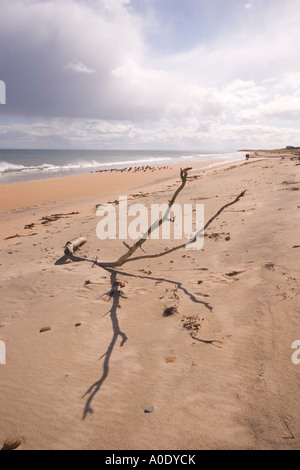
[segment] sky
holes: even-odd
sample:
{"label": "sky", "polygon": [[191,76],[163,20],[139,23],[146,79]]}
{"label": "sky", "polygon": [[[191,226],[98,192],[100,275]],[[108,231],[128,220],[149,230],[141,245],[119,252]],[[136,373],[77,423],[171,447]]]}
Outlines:
{"label": "sky", "polygon": [[300,0],[0,0],[0,80],[4,82],[0,90],[0,111],[0,148],[121,149],[182,149],[229,150],[263,148],[281,148],[289,145],[300,146]]}

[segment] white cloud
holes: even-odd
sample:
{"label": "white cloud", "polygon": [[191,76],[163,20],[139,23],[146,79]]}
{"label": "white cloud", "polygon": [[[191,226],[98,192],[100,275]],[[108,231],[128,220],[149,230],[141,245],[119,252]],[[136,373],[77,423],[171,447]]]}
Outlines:
{"label": "white cloud", "polygon": [[251,10],[253,7],[253,2],[249,2],[245,4],[244,7],[246,10]]}
{"label": "white cloud", "polygon": [[222,117],[224,109],[223,99],[219,90],[214,87],[203,87],[191,82],[189,83],[179,77],[164,70],[151,68],[143,67],[132,61],[111,71],[112,80],[112,87],[115,91],[114,96],[130,113],[130,109],[135,118],[144,119],[144,117],[151,117],[156,119],[167,118],[177,119],[196,116],[197,117]]}
{"label": "white cloud", "polygon": [[151,125],[126,123],[115,123],[101,120],[61,119],[55,119],[29,124],[18,123],[1,126],[0,132],[2,145],[5,149],[6,144],[13,140],[15,148],[27,146],[34,148],[90,148],[95,149],[112,148],[112,142],[115,148],[167,148],[186,149],[191,148],[213,150],[236,150],[242,148],[265,148],[284,147],[288,145],[298,145],[299,133],[298,128],[281,127],[277,128],[269,125],[253,124],[231,124],[219,122],[198,120],[194,118],[178,121],[167,119],[161,119]]}
{"label": "white cloud", "polygon": [[300,96],[298,97],[288,95],[282,96],[276,95],[274,99],[257,107],[257,108],[243,110],[238,113],[237,117],[242,120],[249,121],[274,120],[293,121],[300,120]]}
{"label": "white cloud", "polygon": [[[50,0],[46,2],[28,0],[1,0],[1,17],[3,25],[0,30],[0,43],[7,45],[0,58],[0,66],[7,76],[6,81],[12,93],[7,111],[17,114],[51,116],[86,116],[124,118],[125,111],[113,100],[114,91],[111,87],[110,71],[130,61],[140,61],[144,46],[141,34],[142,20],[130,13],[126,6],[127,2],[119,0],[84,2],[72,0]],[[88,86],[84,87],[78,78],[81,75],[89,75]],[[66,69],[74,74],[65,74]]]}
{"label": "white cloud", "polygon": [[223,88],[222,89],[222,98],[224,102],[229,107],[239,107],[243,106],[256,104],[260,102],[265,98],[267,93],[265,87],[257,85],[253,80],[242,80],[238,79],[233,81]]}
{"label": "white cloud", "polygon": [[88,74],[95,73],[95,70],[87,67],[87,66],[79,62],[75,61],[76,62],[70,62],[65,65],[64,69],[69,70],[76,73],[81,73]]}
{"label": "white cloud", "polygon": [[281,80],[277,80],[277,85],[276,83],[275,87],[277,90],[292,90],[293,92],[294,93],[299,94],[300,88],[300,72],[296,72],[298,73],[290,73],[284,74]]}

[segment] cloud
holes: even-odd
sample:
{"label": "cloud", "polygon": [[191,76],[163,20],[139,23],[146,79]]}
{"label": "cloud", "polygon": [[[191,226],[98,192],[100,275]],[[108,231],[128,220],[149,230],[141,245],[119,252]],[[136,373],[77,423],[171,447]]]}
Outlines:
{"label": "cloud", "polygon": [[9,142],[14,141],[14,148],[54,148],[111,149],[113,144],[115,149],[131,148],[136,149],[163,149],[173,148],[185,150],[193,148],[210,150],[234,150],[242,148],[265,148],[284,147],[288,145],[298,145],[299,132],[298,128],[282,127],[278,128],[269,125],[255,124],[231,124],[222,122],[198,120],[194,118],[181,121],[166,119],[159,120],[149,125],[126,123],[116,123],[100,120],[59,118],[29,124],[19,123],[10,124],[1,126],[0,132],[2,147],[9,147]]}
{"label": "cloud", "polygon": [[180,73],[190,80],[196,80],[203,85],[210,85],[219,86],[236,79],[260,81],[271,76],[277,77],[285,73],[299,73],[300,49],[294,46],[300,42],[300,30],[298,26],[300,14],[300,3],[287,0],[283,2],[269,2],[269,6],[264,8],[256,8],[254,16],[242,14],[236,16],[234,20],[228,22],[228,29],[215,35],[207,42],[203,40],[197,43],[187,51],[172,55],[167,58],[162,57],[162,61],[177,74],[181,67]]}
{"label": "cloud", "polygon": [[215,87],[202,87],[196,84],[190,83],[173,74],[169,73],[166,70],[143,67],[132,61],[111,71],[112,83],[112,87],[115,91],[114,97],[130,112],[133,119],[142,119],[151,117],[152,119],[171,118],[183,118],[195,116],[208,118],[213,116],[218,118],[223,114],[224,106],[221,95]]}
{"label": "cloud", "polygon": [[64,67],[65,70],[69,70],[76,73],[82,73],[86,74],[95,73],[95,70],[87,67],[87,66],[79,62],[75,61],[76,62],[71,62],[67,63]]}
{"label": "cloud", "polygon": [[[278,34],[276,20],[267,30],[256,28],[245,32],[240,27],[231,31],[224,37],[211,38],[208,44],[199,44],[185,53],[160,56],[153,52],[145,42],[144,32],[147,28],[141,15],[135,14],[130,2],[123,0],[99,0],[95,2],[81,2],[68,0],[41,2],[37,1],[3,0],[2,12],[3,24],[0,31],[0,41],[7,46],[0,60],[1,69],[7,76],[6,81],[10,89],[10,98],[7,112],[54,117],[90,117],[102,119],[157,119],[180,116],[221,117],[230,102],[244,106],[247,100],[256,100],[261,91],[256,86],[257,78],[265,78],[265,73],[275,73],[295,62],[295,33],[293,23],[289,24],[288,34]],[[242,89],[244,83],[251,83],[247,90]],[[84,75],[88,80],[82,81]]]}
{"label": "cloud", "polygon": [[296,97],[287,95],[288,96],[281,96],[277,95],[274,99],[253,109],[246,109],[239,112],[237,117],[242,120],[249,121],[274,120],[293,121],[300,120],[300,96]]}
{"label": "cloud", "polygon": [[[1,15],[3,26],[0,30],[0,43],[6,45],[0,58],[0,68],[6,83],[10,90],[10,98],[6,111],[12,114],[52,116],[124,118],[124,110],[113,100],[113,93],[110,72],[130,60],[139,60],[144,46],[140,32],[142,21],[128,11],[127,2],[118,0],[87,2],[71,0],[50,1],[46,2],[16,0],[12,2],[8,0],[1,0]],[[66,74],[66,70],[73,73]]]}
{"label": "cloud", "polygon": [[300,72],[295,72],[297,73],[290,73],[284,74],[284,75],[280,81],[279,81],[275,79],[276,84],[275,87],[278,90],[282,91],[291,90],[295,95],[296,93],[299,97],[300,91]]}
{"label": "cloud", "polygon": [[228,107],[232,107],[234,108],[247,106],[259,103],[267,96],[267,92],[265,86],[260,85],[256,84],[254,80],[244,80],[236,79],[221,89],[222,96],[223,102],[227,104]]}
{"label": "cloud", "polygon": [[[7,104],[0,109],[5,112],[6,123],[2,128],[3,145],[18,145],[78,147],[125,146],[191,146],[242,145],[242,138],[249,142],[263,143],[276,134],[286,143],[294,137],[294,126],[299,118],[300,77],[299,73],[300,51],[296,46],[300,41],[298,21],[300,10],[299,2],[255,2],[242,3],[236,9],[236,2],[228,2],[228,7],[222,7],[229,24],[223,23],[216,7],[225,2],[190,2],[189,8],[196,4],[198,15],[187,16],[194,32],[186,43],[187,30],[179,28],[181,1],[176,1],[177,9],[172,8],[173,2],[150,1],[151,9],[165,8],[165,17],[176,18],[176,44],[183,43],[179,53],[171,47],[159,48],[159,28],[155,29],[156,40],[150,35],[148,2],[143,2],[144,12],[137,0],[20,0],[1,0],[1,16],[0,43],[5,45],[1,52],[0,61],[1,79],[5,80],[8,92]],[[208,29],[199,11],[203,3],[210,19],[215,18],[214,28]],[[203,31],[196,36],[200,19]],[[276,119],[276,133],[270,131]],[[282,129],[278,131],[278,121],[282,121]],[[172,39],[165,32],[164,41]],[[291,130],[285,122],[291,122]],[[14,122],[9,123],[9,115]]]}
{"label": "cloud", "polygon": [[251,10],[253,7],[253,2],[249,2],[245,4],[244,7],[246,10]]}

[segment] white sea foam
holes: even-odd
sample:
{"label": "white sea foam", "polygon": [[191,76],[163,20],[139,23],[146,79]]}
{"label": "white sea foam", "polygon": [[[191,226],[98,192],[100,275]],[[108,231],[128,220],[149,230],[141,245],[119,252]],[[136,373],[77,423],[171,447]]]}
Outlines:
{"label": "white sea foam", "polygon": [[141,151],[137,150],[129,151],[120,151],[116,150],[106,151],[102,150],[98,151],[85,151],[78,150],[74,151],[38,150],[2,150],[0,152],[0,184],[15,182],[28,181],[38,179],[45,179],[64,176],[131,167],[150,166],[165,166],[173,163],[193,161],[208,161],[212,162],[216,160],[240,159],[241,155],[236,152],[232,153],[213,153],[186,151],[161,151],[151,150]]}
{"label": "white sea foam", "polygon": [[232,158],[234,159],[220,161],[215,163],[210,164],[206,166],[198,168],[194,168],[192,171],[196,172],[197,171],[202,171],[215,168],[226,165],[231,163],[235,163],[239,161],[243,160],[243,158]]}
{"label": "white sea foam", "polygon": [[25,168],[23,165],[18,165],[6,162],[7,161],[0,161],[0,173],[11,172],[15,171],[19,171]]}
{"label": "white sea foam", "polygon": [[168,161],[173,160],[168,157],[157,158],[147,158],[135,160],[112,161],[110,162],[99,162],[95,160],[89,161],[80,161],[63,165],[57,165],[45,163],[45,164],[34,166],[27,166],[9,163],[4,161],[0,161],[0,173],[27,172],[36,172],[38,171],[55,172],[66,170],[73,170],[103,168],[112,168],[120,166],[127,166],[129,165],[136,166],[140,164],[166,163]]}

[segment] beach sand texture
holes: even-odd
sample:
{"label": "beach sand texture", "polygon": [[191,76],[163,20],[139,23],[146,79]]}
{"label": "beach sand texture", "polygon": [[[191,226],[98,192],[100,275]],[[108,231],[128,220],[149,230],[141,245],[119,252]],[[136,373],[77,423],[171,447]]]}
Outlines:
{"label": "beach sand texture", "polygon": [[[160,258],[129,263],[113,271],[84,262],[74,263],[65,259],[63,249],[66,242],[80,235],[87,237],[87,242],[80,250],[80,255],[109,261],[116,260],[126,249],[120,240],[99,240],[96,235],[96,204],[116,201],[120,194],[127,195],[130,203],[139,202],[146,205],[167,202],[180,183],[178,166],[128,175],[118,173],[85,175],[38,182],[1,186],[0,339],[6,344],[6,365],[0,365],[0,444],[10,437],[19,436],[23,440],[18,449],[192,450],[203,449],[300,449],[300,366],[292,362],[292,343],[300,338],[299,314],[300,200],[300,161],[289,157],[266,159],[263,152],[248,161],[200,172],[193,171],[177,203],[203,204],[207,221],[222,205],[233,200],[243,189],[248,191],[240,201],[223,212],[207,230],[203,250],[181,250]],[[144,246],[148,253],[155,253],[173,245],[177,241],[149,239]],[[113,282],[121,282],[118,295],[109,295]],[[163,316],[164,309],[177,306],[173,315]]]}

